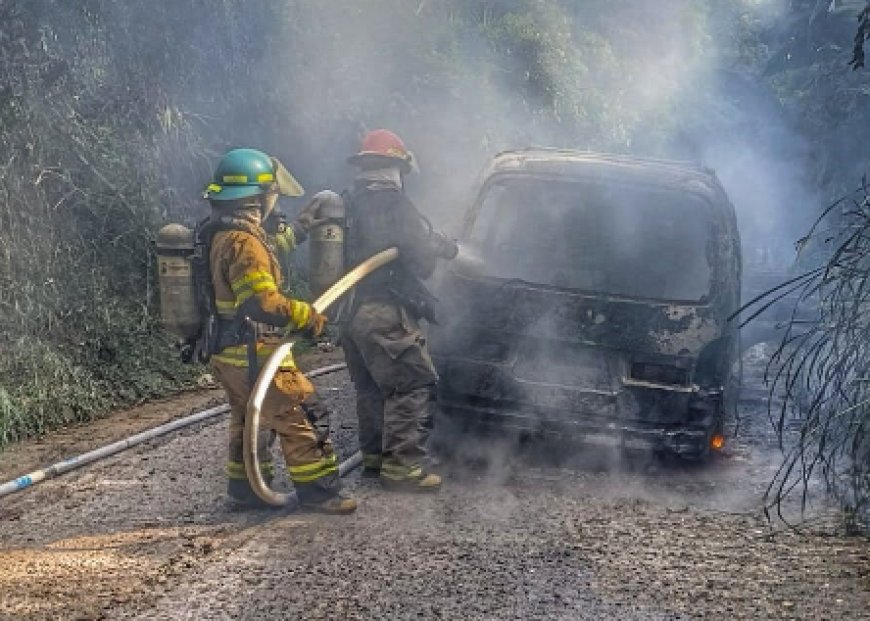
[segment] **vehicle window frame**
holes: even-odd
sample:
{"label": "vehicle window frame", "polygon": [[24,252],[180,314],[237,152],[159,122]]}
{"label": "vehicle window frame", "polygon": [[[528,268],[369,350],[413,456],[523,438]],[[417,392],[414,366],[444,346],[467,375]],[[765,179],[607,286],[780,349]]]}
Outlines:
{"label": "vehicle window frame", "polygon": [[[590,290],[570,289],[585,295],[597,295],[615,299],[646,301],[657,304],[664,303],[699,306],[708,305],[727,290],[727,274],[734,260],[730,239],[740,239],[732,213],[733,208],[728,200],[722,200],[715,187],[697,183],[697,178],[688,183],[657,183],[647,180],[625,178],[625,171],[603,172],[599,170],[566,174],[543,173],[538,171],[518,171],[493,172],[483,182],[470,209],[466,212],[461,229],[461,239],[469,241],[486,198],[495,185],[517,180],[551,181],[561,183],[611,183],[663,191],[684,192],[699,200],[707,211],[714,229],[707,252],[713,252],[716,246],[717,260],[710,260],[710,282],[707,294],[696,300],[642,297]],[[537,282],[534,286],[546,289],[562,289],[557,286]],[[489,276],[493,281],[510,282],[510,278]],[[740,279],[739,269],[735,278]]]}

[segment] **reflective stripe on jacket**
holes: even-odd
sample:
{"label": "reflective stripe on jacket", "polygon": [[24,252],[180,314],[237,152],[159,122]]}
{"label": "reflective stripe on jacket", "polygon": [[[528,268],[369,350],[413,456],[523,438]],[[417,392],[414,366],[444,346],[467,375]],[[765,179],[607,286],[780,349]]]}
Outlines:
{"label": "reflective stripe on jacket", "polygon": [[[308,324],[311,314],[311,306],[306,302],[289,298],[280,293],[281,276],[279,264],[274,254],[260,237],[251,232],[236,230],[224,230],[215,233],[211,243],[210,261],[216,308],[221,317],[231,319],[241,312],[262,326],[258,326],[257,353],[261,365],[274,349],[278,339],[270,339],[262,336],[270,328],[302,329]],[[246,345],[242,344],[223,348],[214,358],[225,363],[243,367],[248,366]],[[296,368],[291,355],[282,363],[281,368]]]}
{"label": "reflective stripe on jacket", "polygon": [[[231,346],[223,348],[219,353],[212,356],[215,360],[238,367],[248,367],[247,345],[240,345],[238,346]],[[257,355],[258,367],[262,367],[277,347],[277,343],[270,344],[258,341],[256,346],[257,348]],[[286,355],[279,368],[283,370],[292,369],[296,368],[295,362],[292,351]]]}

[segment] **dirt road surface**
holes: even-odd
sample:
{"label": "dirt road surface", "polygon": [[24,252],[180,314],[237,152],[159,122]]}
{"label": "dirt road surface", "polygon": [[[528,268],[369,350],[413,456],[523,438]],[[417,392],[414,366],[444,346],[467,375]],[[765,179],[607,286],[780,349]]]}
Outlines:
{"label": "dirt road surface", "polygon": [[[764,520],[759,501],[778,458],[762,405],[763,390],[750,384],[742,402],[743,422],[724,456],[705,468],[690,468],[641,459],[624,460],[615,451],[595,450],[594,467],[587,462],[592,448],[573,448],[585,464],[553,460],[549,447],[534,446],[519,456],[493,440],[469,445],[482,454],[475,464],[455,467],[443,493],[426,497],[388,493],[354,473],[347,483],[362,505],[351,517],[328,517],[279,511],[233,512],[223,499],[225,418],[176,433],[0,501],[0,619],[20,619],[870,619],[870,542],[842,536],[831,512],[818,503],[800,534]],[[212,403],[220,393],[205,391],[134,409],[94,424],[54,434],[50,441],[24,443],[0,455],[0,474],[4,479]],[[334,410],[333,432],[343,457],[354,451],[353,391],[345,373],[319,378],[317,385]],[[308,368],[332,361],[308,360]]]}

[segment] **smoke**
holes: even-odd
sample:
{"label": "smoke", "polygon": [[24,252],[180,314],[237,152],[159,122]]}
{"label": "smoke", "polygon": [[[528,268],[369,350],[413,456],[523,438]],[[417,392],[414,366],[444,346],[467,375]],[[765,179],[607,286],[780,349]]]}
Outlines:
{"label": "smoke", "polygon": [[[807,180],[808,149],[761,75],[752,56],[766,53],[753,39],[755,33],[776,24],[788,7],[785,0],[568,2],[532,0],[462,2],[457,0],[392,0],[311,2],[287,0],[249,3],[250,11],[232,8],[230,25],[216,30],[192,24],[186,35],[201,67],[209,67],[208,58],[231,59],[230,68],[214,66],[215,76],[166,94],[168,117],[188,121],[187,131],[169,133],[156,150],[178,163],[176,152],[194,136],[197,156],[184,160],[184,179],[173,178],[181,208],[192,212],[195,197],[206,182],[218,154],[233,146],[254,146],[279,157],[311,193],[324,188],[340,190],[352,182],[353,169],[345,162],[366,130],[385,126],[399,133],[421,162],[421,174],[407,178],[408,194],[436,225],[455,232],[475,193],[478,171],[500,150],[534,145],[692,160],[714,168],[736,208],[747,260],[785,264],[792,242],[817,204]],[[255,28],[244,26],[244,14],[254,13],[253,4],[262,9]],[[284,208],[291,213],[299,204],[289,203]]]}
{"label": "smoke", "polygon": [[382,0],[366,3],[290,4],[284,26],[269,47],[272,58],[286,59],[286,68],[266,72],[276,119],[274,137],[267,145],[287,156],[315,189],[346,187],[353,172],[344,162],[365,130],[385,126],[401,134],[421,162],[422,174],[408,180],[409,192],[437,225],[454,229],[473,193],[477,172],[499,150],[533,145],[598,150],[698,161],[717,171],[738,212],[748,257],[778,255],[781,264],[817,201],[806,180],[807,151],[769,87],[738,55],[742,40],[780,20],[787,6],[782,0],[746,0],[713,4],[683,0],[654,3],[627,1],[608,3],[606,10],[596,10],[587,3],[527,2],[498,3],[404,2]]}
{"label": "smoke", "polygon": [[[194,66],[209,68],[202,79],[197,71],[164,97],[165,140],[156,150],[177,171],[168,184],[179,189],[172,198],[191,210],[218,154],[232,146],[256,146],[279,157],[312,193],[324,188],[339,190],[349,185],[354,171],[345,162],[366,130],[386,126],[400,134],[421,162],[422,172],[407,179],[409,193],[436,225],[455,230],[473,193],[478,171],[500,150],[531,145],[596,150],[697,161],[716,169],[737,209],[750,259],[757,254],[785,253],[815,198],[805,185],[807,150],[749,57],[765,53],[751,38],[783,18],[785,0],[735,0],[724,2],[619,0],[603,7],[597,3],[524,0],[488,2],[374,0],[365,4],[343,0],[328,3],[260,0],[254,23],[245,25],[242,8],[226,2],[226,19],[207,24],[194,21],[195,8],[181,14],[169,37],[182,32],[190,42]],[[129,29],[143,16],[126,9]],[[145,59],[158,60],[159,50],[137,51]]]}

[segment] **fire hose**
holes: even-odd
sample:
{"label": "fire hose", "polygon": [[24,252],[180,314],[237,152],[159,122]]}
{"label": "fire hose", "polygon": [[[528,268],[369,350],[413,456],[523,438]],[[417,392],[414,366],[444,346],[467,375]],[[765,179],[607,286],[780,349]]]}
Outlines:
{"label": "fire hose", "polygon": [[[294,341],[286,341],[278,346],[265,363],[253,387],[247,406],[243,439],[243,450],[245,467],[251,487],[260,499],[273,506],[285,506],[294,501],[294,495],[272,490],[264,480],[258,466],[259,462],[257,440],[259,432],[259,423],[263,402],[281,363],[294,346]],[[316,312],[323,313],[337,300],[351,288],[374,271],[398,258],[397,248],[390,248],[371,257],[354,268],[323,293],[312,305]],[[362,459],[361,454],[357,453],[341,465],[340,470],[348,471],[359,465]]]}
{"label": "fire hose", "polygon": [[[111,456],[145,442],[183,428],[215,418],[230,411],[230,406],[225,404],[194,413],[133,435],[126,438],[76,456],[71,457],[0,484],[0,498],[31,487],[47,480]],[[342,370],[347,366],[342,363],[314,369],[306,375],[311,378]],[[340,464],[339,471],[342,477],[359,465],[360,456],[358,452]]]}

